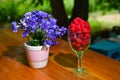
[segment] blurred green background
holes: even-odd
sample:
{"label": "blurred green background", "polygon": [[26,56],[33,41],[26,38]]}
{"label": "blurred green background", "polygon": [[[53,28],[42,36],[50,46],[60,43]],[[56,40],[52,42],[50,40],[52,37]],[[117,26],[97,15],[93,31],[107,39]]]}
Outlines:
{"label": "blurred green background", "polygon": [[[111,29],[114,25],[120,26],[120,4],[119,0],[89,0],[89,15],[88,20],[90,23],[92,27],[93,33],[94,33],[107,28],[107,29]],[[10,23],[15,20],[18,20],[23,17],[24,13],[25,13],[29,11],[36,10],[41,10],[49,13],[52,14],[51,3],[50,5],[50,0],[0,0],[0,24],[3,25],[3,26],[0,26],[1,29],[4,25],[5,26],[9,26]],[[65,9],[68,17],[69,18],[71,17],[72,11],[74,4],[74,0],[63,0],[64,2]],[[102,28],[99,28],[100,27]]]}

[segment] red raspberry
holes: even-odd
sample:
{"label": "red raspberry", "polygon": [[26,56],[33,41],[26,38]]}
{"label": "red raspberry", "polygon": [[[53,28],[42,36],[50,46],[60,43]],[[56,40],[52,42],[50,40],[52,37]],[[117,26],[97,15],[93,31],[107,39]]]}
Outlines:
{"label": "red raspberry", "polygon": [[76,17],[71,23],[69,26],[69,28],[68,28],[70,32],[69,39],[70,37],[72,47],[76,50],[80,50],[79,51],[84,49],[87,48],[87,47],[89,43],[90,38],[89,40],[90,36],[90,31],[91,29],[89,23],[86,21],[85,21],[82,19],[78,17]]}
{"label": "red raspberry", "polygon": [[83,41],[79,38],[76,38],[76,42],[79,44],[83,43],[81,42]]}

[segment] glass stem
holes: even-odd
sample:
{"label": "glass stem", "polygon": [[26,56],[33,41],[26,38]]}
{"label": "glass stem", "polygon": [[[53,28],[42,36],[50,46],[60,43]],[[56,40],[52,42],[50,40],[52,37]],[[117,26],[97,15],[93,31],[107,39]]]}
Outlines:
{"label": "glass stem", "polygon": [[78,57],[78,64],[77,68],[79,69],[76,70],[80,71],[82,68],[82,62],[83,50],[80,54],[79,52],[80,55]]}
{"label": "glass stem", "polygon": [[81,68],[82,64],[81,66],[82,60],[81,58],[78,58],[78,68]]}

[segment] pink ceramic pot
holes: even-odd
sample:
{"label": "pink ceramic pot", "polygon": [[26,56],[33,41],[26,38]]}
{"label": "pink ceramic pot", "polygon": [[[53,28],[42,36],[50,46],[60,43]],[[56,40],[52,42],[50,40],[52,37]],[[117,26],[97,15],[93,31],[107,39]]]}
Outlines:
{"label": "pink ceramic pot", "polygon": [[32,68],[43,68],[47,65],[48,61],[49,51],[49,46],[30,46],[25,43],[24,46],[25,44],[25,49],[28,60],[29,63]]}

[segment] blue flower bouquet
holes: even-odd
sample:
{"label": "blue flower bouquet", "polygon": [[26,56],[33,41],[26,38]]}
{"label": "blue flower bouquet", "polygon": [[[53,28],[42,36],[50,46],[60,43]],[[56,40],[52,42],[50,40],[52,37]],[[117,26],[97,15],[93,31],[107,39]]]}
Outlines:
{"label": "blue flower bouquet", "polygon": [[57,44],[58,42],[57,43],[57,38],[63,35],[64,35],[64,32],[65,34],[67,30],[66,28],[62,26],[61,29],[59,25],[57,25],[57,20],[54,18],[49,14],[45,12],[41,11],[31,11],[33,12],[29,12],[25,13],[23,18],[19,20],[21,21],[18,22],[14,21],[11,23],[13,32],[17,32],[18,30],[23,29],[24,31],[22,35],[23,39],[24,38],[28,36],[29,38],[27,44],[31,46],[38,46],[47,45],[51,46]]}

